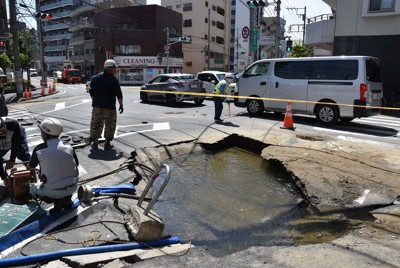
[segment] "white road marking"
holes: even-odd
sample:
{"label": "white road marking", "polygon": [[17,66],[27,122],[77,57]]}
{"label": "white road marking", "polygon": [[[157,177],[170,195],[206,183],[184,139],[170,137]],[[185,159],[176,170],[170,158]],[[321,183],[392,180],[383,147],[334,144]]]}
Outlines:
{"label": "white road marking", "polygon": [[370,191],[369,189],[366,189],[361,196],[354,200],[354,202],[361,204],[363,204],[366,198]]}
{"label": "white road marking", "polygon": [[[65,109],[81,105],[91,101],[91,99],[84,99],[82,100],[80,101],[82,102],[69,106],[63,106],[65,107],[61,109]],[[37,115],[42,115],[46,114],[59,110],[59,109],[54,108],[56,109],[40,113]],[[56,106],[57,108],[57,103]]]}
{"label": "white road marking", "polygon": [[58,110],[65,109],[65,102],[60,102],[62,103],[57,103],[55,107],[55,110]]}

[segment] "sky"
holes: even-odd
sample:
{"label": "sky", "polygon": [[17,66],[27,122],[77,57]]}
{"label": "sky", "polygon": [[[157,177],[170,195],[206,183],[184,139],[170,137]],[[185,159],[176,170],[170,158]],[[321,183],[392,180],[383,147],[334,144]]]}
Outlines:
{"label": "sky", "polygon": [[[281,0],[281,17],[286,20],[286,30],[291,25],[303,24],[302,18],[298,14],[304,14],[304,9],[306,6],[306,17],[309,18],[325,14],[332,14],[330,7],[321,0]],[[276,16],[273,5],[271,4],[275,1],[269,0],[268,1],[270,3],[269,7],[264,10],[264,16],[269,17]],[[292,40],[298,40],[302,39],[302,32],[294,32],[288,33],[287,30],[285,35],[290,35]],[[161,0],[147,0],[147,4],[161,4]],[[292,8],[298,8],[297,15],[296,10],[292,10]],[[293,26],[292,29],[298,29]],[[243,1],[247,2],[247,0],[243,0]],[[291,10],[287,9],[291,7]]]}

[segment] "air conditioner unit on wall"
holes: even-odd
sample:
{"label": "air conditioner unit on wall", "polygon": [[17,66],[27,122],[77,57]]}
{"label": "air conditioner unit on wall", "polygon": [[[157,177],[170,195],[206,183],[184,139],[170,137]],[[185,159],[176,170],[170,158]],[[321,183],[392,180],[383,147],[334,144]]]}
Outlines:
{"label": "air conditioner unit on wall", "polygon": [[186,62],[186,64],[185,62],[186,66],[192,66],[192,62]]}

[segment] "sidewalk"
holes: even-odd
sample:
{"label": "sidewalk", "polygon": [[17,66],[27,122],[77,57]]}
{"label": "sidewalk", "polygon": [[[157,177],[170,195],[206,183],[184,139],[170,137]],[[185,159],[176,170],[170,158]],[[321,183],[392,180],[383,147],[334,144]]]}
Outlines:
{"label": "sidewalk", "polygon": [[49,89],[47,87],[45,91],[46,92],[43,96],[41,93],[41,89],[39,88],[38,87],[35,91],[31,91],[31,97],[27,98],[22,97],[20,98],[17,97],[17,93],[9,93],[4,95],[6,104],[25,101],[42,97],[58,93],[58,92],[57,88],[54,92],[48,93]]}

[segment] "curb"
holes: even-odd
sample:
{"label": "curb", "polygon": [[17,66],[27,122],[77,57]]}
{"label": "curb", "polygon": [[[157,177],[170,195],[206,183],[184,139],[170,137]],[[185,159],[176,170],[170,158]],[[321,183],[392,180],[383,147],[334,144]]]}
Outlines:
{"label": "curb", "polygon": [[5,94],[5,100],[6,104],[16,103],[28,101],[34,99],[41,98],[39,97],[44,97],[55,94],[59,92],[57,89],[55,92],[44,94],[46,95],[41,95],[40,93],[32,95],[32,97],[26,98],[22,97],[18,98],[16,93],[13,93]]}

